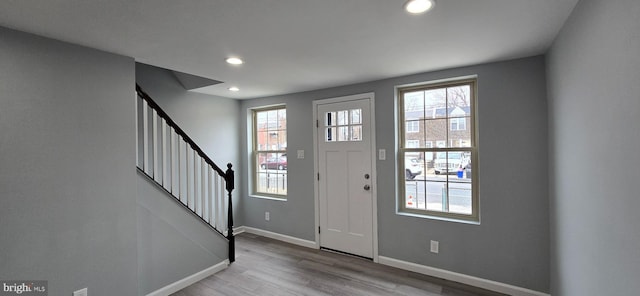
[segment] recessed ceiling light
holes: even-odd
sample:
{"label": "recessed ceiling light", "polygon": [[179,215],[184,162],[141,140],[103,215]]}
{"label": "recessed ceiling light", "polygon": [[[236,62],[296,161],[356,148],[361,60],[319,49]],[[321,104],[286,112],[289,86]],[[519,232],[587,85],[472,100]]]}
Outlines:
{"label": "recessed ceiling light", "polygon": [[410,0],[406,2],[404,6],[406,11],[412,14],[420,14],[432,9],[435,5],[435,0]]}
{"label": "recessed ceiling light", "polygon": [[234,57],[230,57],[226,59],[226,62],[233,65],[239,65],[245,63],[240,58]]}
{"label": "recessed ceiling light", "polygon": [[231,87],[230,87],[227,89],[233,92],[236,92],[240,90],[238,87],[233,86]]}

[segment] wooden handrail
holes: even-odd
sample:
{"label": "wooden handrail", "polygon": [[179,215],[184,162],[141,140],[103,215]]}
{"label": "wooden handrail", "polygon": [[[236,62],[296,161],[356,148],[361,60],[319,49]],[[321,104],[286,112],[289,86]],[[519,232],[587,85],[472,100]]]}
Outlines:
{"label": "wooden handrail", "polygon": [[203,151],[166,113],[148,94],[144,92],[138,84],[136,84],[136,91],[140,97],[144,99],[158,114],[161,117],[166,120],[167,124],[173,128],[176,132],[178,134],[183,137],[183,138],[187,144],[192,147],[193,150],[197,152],[199,156],[203,158],[221,177],[226,177],[226,173],[216,165]]}

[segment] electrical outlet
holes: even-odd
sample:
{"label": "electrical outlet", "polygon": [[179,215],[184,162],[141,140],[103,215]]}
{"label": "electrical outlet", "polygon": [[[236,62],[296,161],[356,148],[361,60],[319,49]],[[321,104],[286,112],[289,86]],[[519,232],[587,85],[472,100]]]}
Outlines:
{"label": "electrical outlet", "polygon": [[437,241],[431,240],[430,243],[430,251],[433,253],[439,253],[439,242]]}
{"label": "electrical outlet", "polygon": [[297,150],[297,158],[300,159],[304,159],[304,150]]}
{"label": "electrical outlet", "polygon": [[384,149],[379,149],[378,154],[378,159],[381,160],[386,160],[386,150]]}
{"label": "electrical outlet", "polygon": [[87,288],[83,288],[83,289],[75,291],[74,293],[73,291],[73,296],[87,296],[88,290]]}
{"label": "electrical outlet", "polygon": [[265,212],[265,219],[266,221],[270,221],[270,212]]}

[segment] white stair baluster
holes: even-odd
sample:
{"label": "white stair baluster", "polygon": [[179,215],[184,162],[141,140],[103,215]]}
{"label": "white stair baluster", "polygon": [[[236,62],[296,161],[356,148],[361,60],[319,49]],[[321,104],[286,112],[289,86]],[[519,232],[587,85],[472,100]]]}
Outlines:
{"label": "white stair baluster", "polygon": [[207,183],[208,179],[207,174],[208,173],[207,169],[207,165],[206,161],[202,158],[201,159],[201,164],[200,168],[201,172],[201,208],[200,215],[206,222],[207,210],[207,204],[206,200],[207,194]]}
{"label": "white stair baluster", "polygon": [[160,163],[160,156],[161,136],[159,132],[158,125],[158,116],[156,110],[153,110],[152,115],[152,132],[153,154],[153,177],[155,181],[161,184],[162,183]]}
{"label": "white stair baluster", "polygon": [[188,188],[187,183],[188,185],[187,162],[187,154],[188,150],[186,148],[186,144],[180,135],[179,140],[180,158],[179,156],[180,164],[179,174],[180,182],[180,199],[183,204],[186,205],[188,204]]}
{"label": "white stair baluster", "polygon": [[165,189],[170,192],[171,188],[171,183],[170,176],[171,178],[170,169],[170,142],[169,144],[170,137],[168,134],[168,127],[165,119],[163,117],[161,120],[162,126],[161,124],[162,140],[162,174],[163,180],[162,184]]}
{"label": "white stair baluster", "polygon": [[170,146],[171,166],[170,164],[171,170],[171,192],[173,196],[179,199],[179,176],[178,178],[179,172],[179,154],[177,140],[178,142],[178,137],[173,128],[169,126],[170,134]]}
{"label": "white stair baluster", "polygon": [[142,168],[143,166],[140,161],[141,159],[139,153],[140,155],[141,149],[141,142],[139,137],[140,135],[140,129],[141,125],[140,124],[141,114],[139,113],[141,109],[140,106],[141,105],[143,100],[137,95],[136,96],[136,102],[135,106],[136,118],[136,165],[138,168]]}
{"label": "white stair baluster", "polygon": [[213,209],[214,196],[213,185],[214,181],[213,180],[214,172],[210,166],[207,166],[208,175],[208,188],[207,193],[208,191],[207,198],[208,202],[207,207],[207,217],[206,221],[210,224],[213,225],[212,221],[213,213],[212,209]]}
{"label": "white stair baluster", "polygon": [[150,169],[149,140],[149,125],[148,127],[149,119],[148,112],[149,110],[147,102],[143,101],[142,111],[143,115],[143,153],[144,161],[143,165],[143,169],[146,174],[151,176],[152,173]]}
{"label": "white stair baluster", "polygon": [[194,167],[193,165],[194,179],[194,212],[199,216],[201,216],[201,207],[202,209],[201,200],[201,192],[202,194],[201,185],[201,173],[200,175],[201,170],[200,165],[201,159],[197,152],[194,149],[193,154],[193,161]]}

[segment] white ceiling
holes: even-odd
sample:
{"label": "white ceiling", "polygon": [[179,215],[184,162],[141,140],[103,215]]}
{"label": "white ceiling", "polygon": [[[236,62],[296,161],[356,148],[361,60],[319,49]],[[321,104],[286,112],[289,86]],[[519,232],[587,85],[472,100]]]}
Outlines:
{"label": "white ceiling", "polygon": [[[132,57],[141,62],[225,82],[201,90],[219,96],[244,99],[317,89],[441,69],[530,56],[545,53],[578,0],[438,0],[434,10],[421,16],[410,15],[403,11],[403,0],[137,0],[1,0],[0,5],[0,26],[11,28]],[[236,67],[224,63],[227,56],[240,56],[246,64]],[[242,90],[234,94],[226,89],[233,84]]]}

